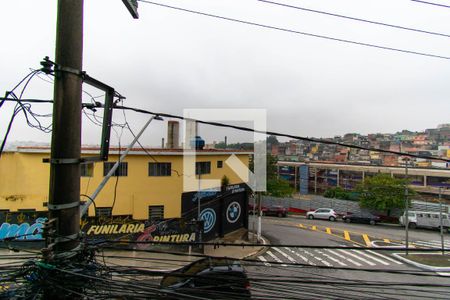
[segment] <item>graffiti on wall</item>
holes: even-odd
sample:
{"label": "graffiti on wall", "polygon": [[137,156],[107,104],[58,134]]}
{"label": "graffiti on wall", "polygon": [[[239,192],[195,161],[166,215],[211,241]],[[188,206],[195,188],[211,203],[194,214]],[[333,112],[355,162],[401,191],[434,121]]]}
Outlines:
{"label": "graffiti on wall", "polygon": [[45,213],[31,212],[6,212],[0,214],[0,240],[8,239],[27,240],[43,240],[42,233],[43,224],[47,219]]}

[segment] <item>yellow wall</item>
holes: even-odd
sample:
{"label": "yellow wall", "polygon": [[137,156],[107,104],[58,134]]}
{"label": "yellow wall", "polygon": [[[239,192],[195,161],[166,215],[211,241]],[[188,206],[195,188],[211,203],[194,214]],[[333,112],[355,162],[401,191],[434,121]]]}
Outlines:
{"label": "yellow wall", "polygon": [[[97,207],[112,207],[114,199],[114,188],[118,177],[115,205],[113,209],[113,215],[133,215],[133,219],[148,219],[148,205],[164,205],[164,218],[181,217],[181,195],[183,191],[183,157],[179,155],[154,155],[153,159],[146,155],[135,155],[131,154],[123,161],[128,162],[128,176],[111,177],[95,201]],[[49,153],[6,152],[0,159],[0,209],[8,209],[13,212],[22,209],[35,209],[39,211],[46,210],[43,203],[48,201],[49,164],[42,163],[43,158],[49,157]],[[230,154],[223,154],[205,155],[197,152],[197,161],[211,161],[211,174],[205,174],[201,176],[201,180],[212,179],[221,179],[225,174],[229,179],[232,185],[243,181],[224,163]],[[93,177],[81,177],[81,194],[91,195],[98,186],[103,178],[103,163],[99,162],[94,165]],[[172,162],[172,170],[177,170],[180,175],[173,171],[171,176],[152,177],[148,176],[148,162]],[[235,154],[247,167],[249,163],[249,154]],[[110,162],[118,161],[118,155],[110,155]],[[223,168],[217,168],[217,160],[223,160]],[[94,215],[94,205],[89,208],[89,215]],[[81,197],[82,201],[88,198]]]}
{"label": "yellow wall", "polygon": [[43,154],[10,152],[2,153],[0,160],[0,209],[8,209],[15,212],[19,209],[35,209],[39,211],[46,210],[43,204],[48,201],[49,179],[50,170],[49,165],[42,162],[42,158],[48,158],[50,154]]}

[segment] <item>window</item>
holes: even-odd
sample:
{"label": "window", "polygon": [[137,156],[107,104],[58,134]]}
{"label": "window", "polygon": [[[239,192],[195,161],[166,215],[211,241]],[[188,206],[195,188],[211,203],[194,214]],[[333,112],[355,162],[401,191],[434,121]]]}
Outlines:
{"label": "window", "polygon": [[80,176],[83,177],[93,177],[93,173],[94,165],[93,163],[81,163],[80,166]]}
{"label": "window", "polygon": [[108,217],[112,215],[112,208],[110,207],[97,207],[95,210],[95,215],[98,217],[102,216],[106,216]]}
{"label": "window", "polygon": [[196,175],[206,174],[210,174],[211,172],[211,162],[196,162]]}
{"label": "window", "polygon": [[218,162],[217,160],[217,168],[223,168],[223,161],[219,160]]}
{"label": "window", "polygon": [[158,206],[149,206],[148,209],[149,220],[151,221],[154,220],[163,219],[164,217],[164,206],[162,205]]}
{"label": "window", "polygon": [[171,163],[149,163],[148,174],[150,176],[171,176]]}
{"label": "window", "polygon": [[[128,166],[127,162],[121,162],[115,172],[113,176],[127,176],[128,170]],[[106,176],[113,167],[115,163],[116,162],[104,162],[104,169],[103,176]]]}

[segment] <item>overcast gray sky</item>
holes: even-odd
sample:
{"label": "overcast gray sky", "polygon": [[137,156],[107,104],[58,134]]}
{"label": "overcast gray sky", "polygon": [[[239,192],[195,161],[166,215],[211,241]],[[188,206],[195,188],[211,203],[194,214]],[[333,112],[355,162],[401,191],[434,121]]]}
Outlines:
{"label": "overcast gray sky", "polygon": [[[326,137],[353,132],[363,133],[394,132],[404,129],[421,130],[450,122],[450,60],[432,58],[353,45],[251,26],[187,13],[139,2],[140,19],[134,21],[120,0],[85,0],[84,55],[84,70],[94,77],[110,85],[127,97],[125,105],[181,115],[184,108],[267,108],[269,130],[305,136]],[[411,32],[306,12],[251,0],[160,0],[161,3],[253,22],[321,35],[396,48],[450,57],[450,38]],[[9,90],[47,55],[54,59],[56,12],[56,1],[46,0],[0,1],[2,37],[0,79],[0,93]],[[450,34],[450,8],[427,5],[407,0],[274,0],[282,3],[419,29]],[[51,136],[28,127],[21,115],[15,121],[9,140],[49,141]],[[51,99],[53,91],[52,84],[37,78],[32,81],[23,97]],[[222,140],[228,134],[230,142],[250,138],[223,130],[207,130],[202,127],[201,132],[209,142]],[[143,144],[158,145],[165,134],[165,123],[154,124],[143,136]],[[100,133],[98,128],[83,117],[83,143],[96,143]],[[0,136],[2,139],[14,105],[8,102],[0,110]],[[127,119],[136,132],[148,117],[127,111]],[[32,110],[42,113],[51,112],[51,106],[34,104]],[[123,133],[122,143],[130,142],[130,134]],[[436,3],[450,5],[448,0],[432,0]],[[121,122],[122,114],[116,111],[116,121]],[[100,92],[85,89],[96,95]]]}

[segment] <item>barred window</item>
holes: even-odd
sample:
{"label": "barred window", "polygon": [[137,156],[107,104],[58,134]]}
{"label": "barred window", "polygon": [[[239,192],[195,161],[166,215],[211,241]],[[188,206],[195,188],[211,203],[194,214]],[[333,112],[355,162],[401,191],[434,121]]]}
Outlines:
{"label": "barred window", "polygon": [[[128,163],[126,162],[121,162],[115,172],[113,176],[127,176],[128,170]],[[105,176],[108,174],[115,164],[115,162],[104,162],[104,169],[103,176]]]}
{"label": "barred window", "polygon": [[155,206],[149,206],[148,209],[149,220],[151,221],[154,220],[163,219],[164,217],[164,206],[162,205],[159,205]]}
{"label": "barred window", "polygon": [[148,171],[148,175],[151,176],[171,176],[171,163],[149,163]]}
{"label": "barred window", "polygon": [[223,161],[219,160],[218,162],[217,160],[217,168],[223,168]]}
{"label": "barred window", "polygon": [[196,162],[196,175],[206,174],[210,174],[211,172],[211,162],[207,161],[209,162]]}
{"label": "barred window", "polygon": [[90,163],[81,163],[80,166],[80,176],[83,177],[93,177],[93,173],[94,165],[91,161]]}
{"label": "barred window", "polygon": [[110,207],[98,207],[96,208],[95,209],[95,214],[97,217],[104,216],[108,217],[112,215],[112,208]]}

